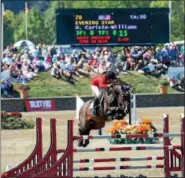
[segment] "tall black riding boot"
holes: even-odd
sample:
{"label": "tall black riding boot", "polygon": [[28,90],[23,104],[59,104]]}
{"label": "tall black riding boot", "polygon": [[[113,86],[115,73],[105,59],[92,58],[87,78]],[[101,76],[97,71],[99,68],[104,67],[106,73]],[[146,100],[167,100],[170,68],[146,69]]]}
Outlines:
{"label": "tall black riding boot", "polygon": [[94,99],[93,106],[93,115],[97,115],[98,113],[97,109],[98,111],[98,108],[99,98],[95,97]]}

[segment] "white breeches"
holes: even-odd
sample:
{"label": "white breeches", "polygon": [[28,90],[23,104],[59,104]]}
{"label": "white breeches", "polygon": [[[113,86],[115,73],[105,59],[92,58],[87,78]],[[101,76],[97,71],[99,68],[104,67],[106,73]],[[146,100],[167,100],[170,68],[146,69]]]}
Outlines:
{"label": "white breeches", "polygon": [[101,93],[98,87],[93,85],[92,86],[92,94],[97,97],[99,97]]}

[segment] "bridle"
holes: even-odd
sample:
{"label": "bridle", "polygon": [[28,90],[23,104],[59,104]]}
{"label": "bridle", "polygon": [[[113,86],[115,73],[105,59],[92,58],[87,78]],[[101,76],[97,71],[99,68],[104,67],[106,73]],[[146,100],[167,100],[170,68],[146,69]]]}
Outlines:
{"label": "bridle", "polygon": [[[125,96],[126,97],[130,95],[130,90],[131,86],[129,85],[125,85],[119,86],[119,84],[115,84],[116,85],[112,85],[114,86],[109,90],[110,94],[114,94],[113,95],[117,101],[118,105],[118,108],[123,109],[125,109],[125,101],[127,102],[129,101],[125,100]],[[117,96],[115,89],[114,91],[114,87],[117,85],[120,87],[121,87],[120,90],[119,94]],[[121,99],[121,101],[119,100]],[[121,98],[120,97],[121,95]]]}

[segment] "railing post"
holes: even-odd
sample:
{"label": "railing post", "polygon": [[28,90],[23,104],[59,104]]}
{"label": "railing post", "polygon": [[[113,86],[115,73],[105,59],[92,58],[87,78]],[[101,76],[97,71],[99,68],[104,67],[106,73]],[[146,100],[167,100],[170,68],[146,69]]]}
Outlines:
{"label": "railing post", "polygon": [[181,138],[181,155],[182,153],[181,157],[182,161],[181,159],[181,165],[182,177],[185,178],[185,119],[184,114],[181,114],[181,135],[182,133]]}
{"label": "railing post", "polygon": [[[165,178],[168,178],[172,175],[170,175],[170,170],[169,165],[170,167],[169,162],[169,150],[168,146],[170,145],[169,137],[163,137],[164,154],[164,172]],[[163,114],[163,133],[169,133],[169,116],[167,114]]]}
{"label": "railing post", "polygon": [[68,146],[67,148],[69,156],[68,159],[68,174],[70,178],[73,178],[73,144],[74,130],[73,132],[74,125],[74,121],[72,120],[68,120],[68,131],[67,129],[68,137]]}

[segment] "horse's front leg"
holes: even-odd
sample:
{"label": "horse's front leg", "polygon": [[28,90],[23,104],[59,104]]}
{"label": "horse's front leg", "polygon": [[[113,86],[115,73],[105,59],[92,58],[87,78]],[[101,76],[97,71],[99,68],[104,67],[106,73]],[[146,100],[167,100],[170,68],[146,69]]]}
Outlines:
{"label": "horse's front leg", "polygon": [[[83,147],[86,147],[89,143],[89,139],[85,139],[84,142]],[[85,135],[88,135],[89,136],[91,130],[89,129],[87,129],[85,133]]]}
{"label": "horse's front leg", "polygon": [[[83,146],[83,141],[84,140],[80,139],[78,141],[78,146],[81,147]],[[83,131],[80,127],[78,130],[79,131],[79,135],[82,136],[83,136]]]}
{"label": "horse's front leg", "polygon": [[[91,130],[88,126],[87,128],[83,129],[80,129],[79,127],[79,135],[82,136],[89,136],[89,134]],[[78,146],[80,147],[84,146],[82,147],[86,147],[89,143],[89,139],[82,139],[78,141]]]}

